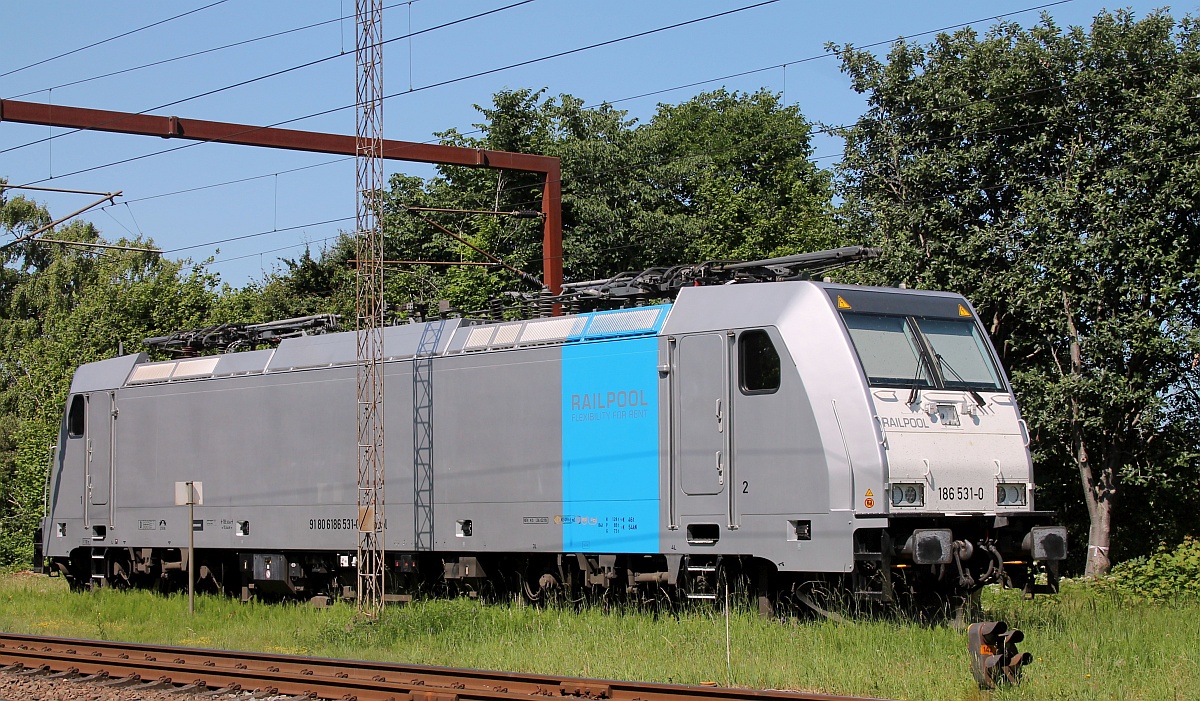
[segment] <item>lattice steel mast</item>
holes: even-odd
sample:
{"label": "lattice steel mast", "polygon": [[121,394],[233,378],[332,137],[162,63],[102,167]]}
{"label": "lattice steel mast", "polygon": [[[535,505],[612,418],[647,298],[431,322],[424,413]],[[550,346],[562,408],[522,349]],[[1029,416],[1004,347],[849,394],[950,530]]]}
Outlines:
{"label": "lattice steel mast", "polygon": [[358,261],[356,279],[357,353],[358,519],[357,576],[359,613],[376,616],[383,607],[384,571],[384,471],[383,264],[382,235],[379,222],[380,198],[384,184],[382,150],[383,64],[382,0],[356,0],[356,118],[356,256]]}

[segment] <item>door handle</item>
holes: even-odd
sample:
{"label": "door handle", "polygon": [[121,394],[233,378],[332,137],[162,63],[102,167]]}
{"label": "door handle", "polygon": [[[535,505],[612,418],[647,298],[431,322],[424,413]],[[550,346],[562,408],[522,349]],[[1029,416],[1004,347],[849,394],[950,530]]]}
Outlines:
{"label": "door handle", "polygon": [[723,486],[724,482],[724,473],[722,461],[722,455],[721,451],[716,451],[715,456],[716,467],[718,478],[718,484]]}
{"label": "door handle", "polygon": [[716,416],[718,432],[723,432],[722,400],[718,398],[715,403],[715,416]]}

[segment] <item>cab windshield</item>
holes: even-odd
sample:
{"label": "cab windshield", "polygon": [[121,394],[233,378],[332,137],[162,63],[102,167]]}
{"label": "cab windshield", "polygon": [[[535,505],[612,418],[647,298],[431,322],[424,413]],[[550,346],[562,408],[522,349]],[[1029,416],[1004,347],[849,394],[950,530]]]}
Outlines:
{"label": "cab windshield", "polygon": [[988,347],[973,320],[853,313],[842,314],[870,386],[926,389],[931,388],[974,391],[1004,391],[1000,375],[988,352]]}

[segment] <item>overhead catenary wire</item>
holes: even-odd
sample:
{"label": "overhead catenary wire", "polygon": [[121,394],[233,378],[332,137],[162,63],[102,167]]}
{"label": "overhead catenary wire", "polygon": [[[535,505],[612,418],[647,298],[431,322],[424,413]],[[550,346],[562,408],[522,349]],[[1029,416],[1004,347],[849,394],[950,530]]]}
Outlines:
{"label": "overhead catenary wire", "polygon": [[[612,176],[638,167],[676,162],[682,160],[703,158],[729,151],[763,144],[787,138],[797,138],[795,133],[769,139],[750,139],[717,149],[680,155],[669,159],[660,159],[656,162],[646,161],[601,172]],[[938,112],[959,109],[983,102],[1024,96],[1063,86],[1059,85],[1014,93],[1009,95],[988,97],[948,106],[904,115],[905,117],[924,116]],[[929,140],[929,142],[942,141],[970,136],[975,136],[1023,127],[1039,125],[1063,120],[1040,120],[1036,122],[1026,122],[1013,125],[1005,125],[990,129],[957,134],[953,136]],[[267,235],[276,232],[274,229],[171,250],[167,252],[174,252]],[[342,218],[289,227],[278,231],[285,231],[343,221],[349,218]],[[846,124],[807,130],[809,134],[843,129],[853,126]],[[513,192],[518,190],[543,187],[542,183],[527,185],[517,185],[506,188],[503,192]],[[1181,158],[1197,154],[1182,154],[1169,160]],[[565,185],[570,183],[569,179],[561,177],[560,182]],[[1036,182],[1045,176],[1037,176],[1027,182]],[[301,245],[296,245],[262,252],[266,253]],[[839,154],[828,154],[817,158],[833,157]]]}
{"label": "overhead catenary wire", "polygon": [[[762,144],[762,140],[748,140],[719,149],[686,154],[669,159],[662,159],[656,164],[664,164],[681,160],[705,158],[723,152]],[[276,233],[276,230],[267,230],[249,234],[170,250],[165,252],[175,252],[235,241],[248,239]],[[346,217],[284,228],[277,231],[286,231],[344,221],[353,217]],[[1037,122],[1022,123],[1017,125],[1008,125],[992,130],[978,130],[972,133],[977,135],[1005,129],[1011,129],[1024,126],[1034,126],[1048,122],[1048,119]],[[649,165],[655,165],[655,163],[643,162],[616,169],[610,169],[602,172],[610,175]],[[295,247],[302,244],[293,245],[215,262],[224,262]],[[511,192],[523,189],[543,187],[542,183],[528,185],[512,186],[504,191]],[[1035,176],[1015,184],[1027,184],[1044,180],[1047,176]],[[1200,154],[1196,153],[1181,154],[1166,160],[1174,160]],[[913,204],[931,199],[925,198],[921,200],[906,200],[901,203]],[[826,129],[845,129],[850,125],[840,125],[835,127],[827,127]],[[565,185],[570,183],[569,179],[563,178],[559,181]],[[951,108],[939,108],[926,113],[945,110]],[[790,135],[782,138],[794,138],[796,135]],[[830,154],[821,158],[830,157],[838,154]],[[337,236],[324,238],[326,241]]]}
{"label": "overhead catenary wire", "polygon": [[[132,114],[143,114],[175,106],[191,101],[296,71],[350,55],[346,53],[337,53],[258,76],[222,86],[138,111]],[[411,34],[395,37],[379,42],[379,46],[434,31],[531,3],[537,0],[519,0],[514,3],[423,29]],[[83,129],[72,129],[67,131],[45,137],[1,150],[1,154],[52,141],[87,130]],[[352,109],[356,105],[350,105],[341,109]],[[100,123],[93,127],[103,126],[108,123]],[[778,0],[768,0],[773,3]]]}
{"label": "overhead catenary wire", "polygon": [[[838,51],[829,51],[824,53],[747,70],[712,78],[648,92],[603,103],[611,105],[658,95],[707,84],[755,74],[810,62],[839,55]],[[1073,2],[1075,0],[1058,0],[1051,2],[1014,11],[945,26],[899,37],[906,40],[970,26],[982,22],[992,21]],[[897,42],[897,37],[859,45],[849,45],[856,49],[872,48]]]}
{"label": "overhead catenary wire", "polygon": [[[299,229],[353,219],[352,216],[343,218],[309,223],[277,230],[267,230],[254,233],[206,243],[164,251],[164,253],[170,253],[240,240],[254,238],[280,232]],[[223,259],[213,260],[214,264],[229,262],[294,248],[312,242],[303,242]],[[979,191],[988,191],[1003,187],[1029,185],[1049,180],[1051,176],[1037,175],[1015,181],[982,188]],[[892,204],[921,204],[941,198],[933,196],[928,197],[894,200]],[[1171,162],[1191,157],[1200,156],[1200,151],[1192,151],[1162,159],[1160,162]],[[593,252],[606,252],[634,246],[639,243],[635,241],[626,244],[598,249]],[[326,242],[340,237],[342,233],[318,239],[314,242]]]}
{"label": "overhead catenary wire", "polygon": [[[63,88],[70,87],[144,69],[213,53],[327,25],[349,19],[353,19],[354,15],[340,15],[339,17],[254,37],[239,41],[137,65],[85,78],[62,83],[13,95],[4,99],[16,99]],[[384,10],[406,5],[410,6],[421,0],[408,0],[384,6]]]}
{"label": "overhead catenary wire", "polygon": [[[296,243],[271,249],[214,260],[213,265],[231,262],[296,248],[296,247],[313,243],[325,243],[341,237],[343,233],[308,242]],[[979,191],[990,191],[1004,187],[1016,186],[1021,187],[1051,180],[1051,176],[1036,175],[1013,182],[979,188]],[[891,205],[915,205],[924,204],[942,198],[935,196],[892,200]],[[644,241],[632,240],[624,244],[597,249],[592,253],[602,253],[636,246]],[[1187,158],[1200,156],[1200,151],[1193,151],[1162,159],[1161,162],[1171,162]],[[265,231],[238,237],[230,240],[241,240],[276,233],[275,231]],[[316,222],[287,228],[291,230],[324,224],[330,222]],[[346,217],[342,221],[354,218]]]}
{"label": "overhead catenary wire", "polygon": [[[597,171],[602,174],[613,175],[648,166],[669,164],[681,161],[708,157],[750,146],[762,146],[784,140],[800,138],[820,134],[839,136],[839,132],[852,128],[856,124],[857,122],[837,125],[827,125],[765,138],[756,137],[715,149],[653,160],[649,159],[615,168]],[[1069,84],[1057,83],[1052,85],[1006,94],[981,97],[954,104],[887,117],[884,121],[902,118],[924,117],[942,112],[951,112],[988,102],[998,102],[1067,88]],[[910,143],[913,147],[1000,133],[1026,127],[1071,122],[1073,117],[1068,115],[1057,119],[1048,119],[999,125],[989,128],[954,133],[948,136],[930,138]],[[521,185],[512,185],[501,191],[505,193],[542,187],[540,183]],[[809,157],[810,161],[834,157],[840,154],[828,154],[823,156]],[[1199,95],[1185,98],[1187,100],[1200,99]],[[562,178],[561,183],[565,185],[569,181]],[[1136,72],[1146,68],[1132,70]]]}
{"label": "overhead catenary wire", "polygon": [[[384,96],[384,100],[464,81],[585,51],[721,17],[775,3],[781,0],[764,0],[754,4],[644,31],[499,67],[433,83]],[[202,140],[163,150],[87,168],[60,175],[32,181],[30,185],[56,178],[68,177],[201,145],[210,142]],[[324,110],[265,125],[250,128],[240,134],[251,133],[261,129],[277,127],[309,119],[355,108],[355,103]],[[227,86],[138,112],[138,114],[174,105],[234,87],[317,63],[326,58],[246,81],[242,81],[232,86]],[[0,154],[43,143],[85,130],[76,129],[53,135],[2,150]],[[395,37],[384,42],[401,39],[406,37]],[[518,5],[534,0],[522,0]]]}
{"label": "overhead catenary wire", "polygon": [[164,250],[163,253],[174,253],[212,246],[279,233],[312,227],[344,222],[353,221],[356,217],[352,216],[333,218],[320,221],[285,227],[274,228],[253,233],[197,244],[193,244]]}
{"label": "overhead catenary wire", "polygon": [[431,225],[452,238],[496,264],[515,274],[521,279],[531,283],[540,288],[545,285],[541,280],[525,272],[506,263],[497,257],[473,244],[460,234],[454,232],[430,218],[423,215],[413,209],[408,209],[407,212]]}
{"label": "overhead catenary wire", "polygon": [[[491,262],[467,261],[450,261],[394,260],[379,260],[378,263],[385,265],[406,265],[461,266],[500,267],[500,263]],[[360,262],[356,259],[350,259],[346,261],[347,265],[354,267]]]}
{"label": "overhead catenary wire", "polygon": [[[697,86],[775,69],[781,66],[798,64],[836,56],[838,52],[826,52],[821,54],[800,58],[780,64],[774,64],[767,66],[700,81],[692,82],[637,95],[599,103],[588,106],[588,110],[603,105],[610,105]],[[294,172],[352,160],[353,157],[339,158],[273,173],[236,179],[210,185],[201,186],[129,200],[134,203],[141,201],[180,194],[258,179],[262,179],[276,175]],[[1058,0],[1054,2],[1037,5],[1001,14],[946,26],[936,29],[928,30],[908,35],[907,38],[923,36],[1004,17],[1023,14],[1074,1],[1072,0]],[[890,39],[876,41],[858,46],[858,48],[868,48],[893,42],[897,39]],[[205,142],[196,142],[152,154],[147,154],[137,158],[141,158],[160,153],[167,153],[177,150],[197,145]],[[469,132],[465,132],[464,135],[481,132],[482,130],[476,129]],[[836,153],[831,155],[817,157],[817,159],[836,157]],[[289,122],[282,122],[271,126],[278,126]],[[433,139],[423,143],[436,143]],[[49,138],[55,138],[66,134],[60,134]],[[122,161],[111,165],[119,164],[128,161]],[[301,117],[294,121],[307,118]]]}
{"label": "overhead catenary wire", "polygon": [[85,248],[96,248],[108,250],[120,250],[125,251],[150,253],[158,255],[163,254],[162,250],[149,248],[126,246],[96,242],[70,241],[66,240],[42,238],[38,238],[33,241],[34,243],[55,244]]}
{"label": "overhead catenary wire", "polygon": [[[268,230],[192,246],[166,250],[162,253],[171,253],[240,240],[254,238],[277,233],[343,221],[353,220],[352,216],[343,218],[303,224],[276,230]],[[300,246],[309,246],[315,243],[327,243],[348,234],[341,233],[308,241],[289,244],[284,246],[212,260],[210,264],[215,265],[237,261],[296,248]],[[1040,175],[1026,178],[1016,182],[981,188],[981,191],[992,190],[1002,187],[1030,185],[1049,180],[1050,176]],[[603,253],[639,245],[642,241],[632,240],[626,243],[597,249],[593,253]],[[892,201],[892,204],[923,204],[940,198],[932,196]],[[1186,158],[1200,156],[1200,151],[1193,151],[1166,158],[1161,162],[1170,162]]]}
{"label": "overhead catenary wire", "polygon": [[99,209],[108,216],[122,228],[132,237],[136,237],[136,234],[110,212],[108,211],[109,207],[105,206]]}
{"label": "overhead catenary wire", "polygon": [[[810,133],[821,133],[822,130],[818,130]],[[839,127],[834,128],[844,128],[849,125],[842,125]],[[990,96],[990,98],[983,98],[986,99],[998,99]],[[988,133],[985,131],[979,131],[978,133]],[[1044,88],[1038,90],[1053,89],[1051,88]],[[684,156],[687,157],[695,157],[695,155]],[[937,108],[940,109],[954,109],[952,108]],[[829,157],[827,156],[817,157],[820,158]],[[1014,13],[1005,13],[1008,14],[1016,14]],[[308,167],[316,167],[314,166],[305,166]],[[633,98],[625,98],[628,99],[635,99]],[[1056,2],[1051,4],[1057,4]],[[905,116],[911,116],[910,114]],[[1008,128],[1014,128],[1013,126]],[[1020,126],[1019,124],[1015,126]]]}
{"label": "overhead catenary wire", "polygon": [[335,164],[354,160],[354,156],[346,156],[313,164],[252,176],[192,187],[136,198],[123,200],[124,205],[196,192],[234,184],[269,178]]}
{"label": "overhead catenary wire", "polygon": [[1,73],[0,78],[8,76],[64,57],[69,56],[136,33],[185,17],[222,4],[229,0],[217,0],[204,6],[191,10],[148,24],[136,28],[50,57]]}
{"label": "overhead catenary wire", "polygon": [[[310,240],[299,243],[289,244],[285,246],[224,258],[212,260],[210,264],[214,265],[224,263],[252,258],[276,252],[294,249],[302,245],[307,248],[314,244],[319,243],[323,244],[335,239],[339,238],[345,234],[340,233],[319,239]],[[276,233],[274,232],[265,232],[268,233]]]}

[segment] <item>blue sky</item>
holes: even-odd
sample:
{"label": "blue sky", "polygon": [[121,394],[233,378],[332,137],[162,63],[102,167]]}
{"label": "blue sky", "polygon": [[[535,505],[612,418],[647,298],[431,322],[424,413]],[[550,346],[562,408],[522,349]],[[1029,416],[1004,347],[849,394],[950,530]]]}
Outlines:
{"label": "blue sky", "polygon": [[[749,92],[764,87],[782,94],[812,121],[836,125],[854,120],[864,106],[833,58],[820,58],[825,42],[869,44],[923,33],[968,22],[983,32],[998,14],[1029,26],[1045,11],[1060,25],[1085,25],[1102,9],[1131,8],[1139,18],[1163,4],[1072,0],[1029,12],[1037,1],[881,2],[853,0],[832,3],[785,0],[551,60],[434,87],[427,86],[524,61],[755,4],[758,0],[537,0],[502,10],[520,0],[385,0],[383,35],[391,39],[492,10],[492,14],[389,43],[385,48],[384,93],[400,93],[385,103],[385,138],[430,142],[434,132],[454,127],[468,132],[496,90],[527,87],[572,94],[593,105],[607,100],[645,122],[660,102],[676,103],[717,87]],[[8,0],[0,10],[0,98],[262,125],[354,103],[354,0],[194,0],[171,2],[52,0],[24,5]],[[85,214],[110,239],[142,233],[176,258],[215,259],[209,268],[239,286],[279,267],[279,257],[296,257],[308,242],[316,250],[353,221],[325,222],[354,216],[353,162],[331,156],[207,143],[110,167],[94,167],[183,145],[154,138],[110,134],[68,133],[60,129],[0,122],[0,175],[13,183],[124,193],[117,205]],[[353,108],[287,125],[298,129],[354,133]],[[67,85],[96,76],[317,23],[315,27],[114,76]],[[152,108],[303,63],[329,58],[317,65],[159,109]],[[88,196],[30,193],[60,217],[88,203]],[[23,67],[191,10],[191,14],[39,65]],[[819,165],[835,164],[841,145],[831,137],[814,142]],[[389,161],[386,171],[431,176],[431,167]],[[1194,6],[1167,7],[1177,17],[1196,11]],[[736,78],[713,80],[747,70],[756,72]],[[21,147],[54,134],[51,141]],[[657,92],[702,81],[703,85]]]}

